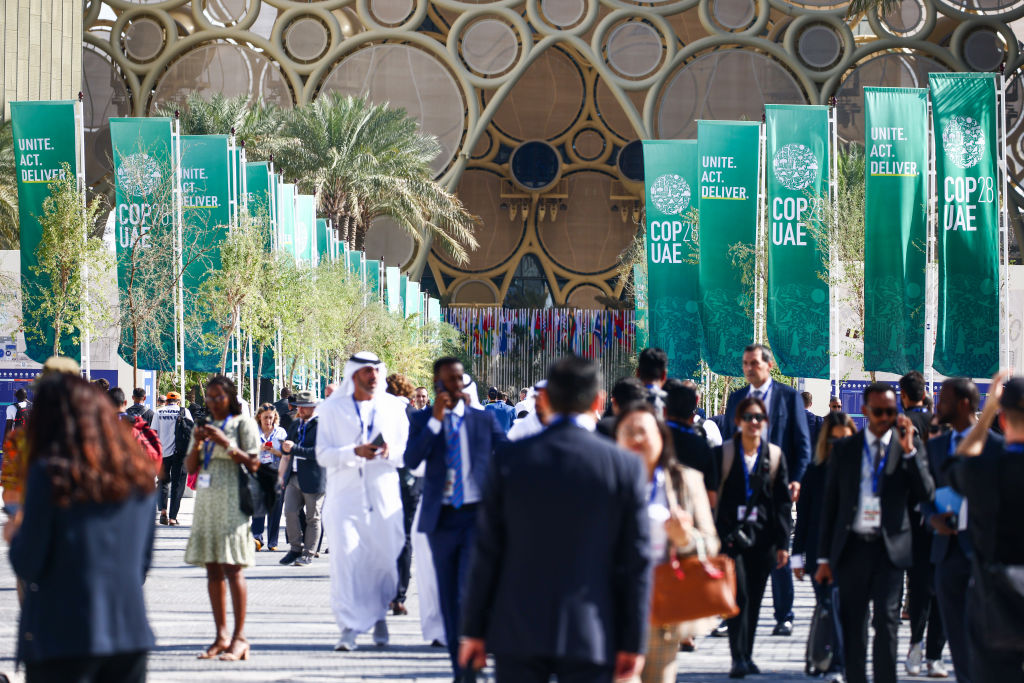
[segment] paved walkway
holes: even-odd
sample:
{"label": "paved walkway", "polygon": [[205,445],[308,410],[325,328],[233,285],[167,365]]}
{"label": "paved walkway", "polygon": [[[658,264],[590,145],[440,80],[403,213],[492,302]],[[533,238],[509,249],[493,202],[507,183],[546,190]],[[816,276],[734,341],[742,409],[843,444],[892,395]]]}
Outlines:
{"label": "paved walkway", "polygon": [[[325,681],[448,681],[452,680],[445,651],[426,645],[420,635],[414,579],[407,617],[388,617],[392,645],[383,649],[373,647],[367,634],[358,640],[363,649],[349,653],[332,652],[339,634],[328,606],[329,579],[327,559],[321,558],[308,567],[282,567],[277,562],[282,553],[258,552],[257,566],[247,571],[249,591],[247,634],[254,647],[249,662],[198,661],[194,656],[213,640],[213,626],[208,609],[204,571],[182,562],[191,519],[192,499],[183,500],[180,528],[158,526],[154,563],[145,587],[150,620],[159,644],[149,659],[150,680],[155,682],[258,681],[299,681],[306,683]],[[815,680],[803,677],[803,655],[813,598],[808,581],[797,583],[797,627],[792,638],[772,637],[771,596],[766,597],[755,649],[755,660],[766,674],[746,679],[782,682]],[[727,638],[704,638],[695,653],[680,654],[680,681],[726,681],[729,662]],[[12,672],[18,609],[11,568],[5,558],[0,564],[0,671]],[[901,627],[900,653],[906,652],[909,627]]]}

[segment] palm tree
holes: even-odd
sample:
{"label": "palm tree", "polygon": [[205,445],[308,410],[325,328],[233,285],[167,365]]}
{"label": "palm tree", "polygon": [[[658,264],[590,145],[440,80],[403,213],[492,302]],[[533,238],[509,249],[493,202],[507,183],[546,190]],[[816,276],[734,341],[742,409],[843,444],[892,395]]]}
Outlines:
{"label": "palm tree", "polygon": [[12,120],[8,119],[0,124],[0,248],[7,249],[17,248],[19,241],[19,223],[15,157],[12,126]]}
{"label": "palm tree", "polygon": [[372,104],[361,98],[332,93],[322,96],[310,104],[286,113],[275,151],[275,161],[289,179],[295,180],[303,191],[318,194],[321,212],[332,218],[341,238],[355,249],[362,249],[366,232],[374,217],[389,216],[420,241],[427,235],[433,236],[460,264],[468,260],[467,249],[478,246],[472,231],[477,219],[465,209],[456,196],[434,181],[430,165],[440,150],[437,139],[421,131],[417,122],[402,109],[392,109],[386,104]]}
{"label": "palm tree", "polygon": [[246,95],[230,98],[217,94],[207,101],[197,91],[190,92],[182,106],[173,103],[158,107],[153,114],[161,116],[174,116],[178,111],[182,135],[227,134],[234,130],[236,138],[245,142],[246,156],[249,161],[268,161],[284,112],[279,107],[258,101],[251,104]]}

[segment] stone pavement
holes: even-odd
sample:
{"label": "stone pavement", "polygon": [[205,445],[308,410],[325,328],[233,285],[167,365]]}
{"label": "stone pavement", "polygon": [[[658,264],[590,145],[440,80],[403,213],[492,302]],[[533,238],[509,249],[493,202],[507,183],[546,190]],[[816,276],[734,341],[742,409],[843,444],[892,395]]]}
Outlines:
{"label": "stone pavement", "polygon": [[[414,581],[409,601],[410,616],[388,618],[392,644],[383,650],[373,647],[368,634],[359,638],[362,649],[349,653],[336,653],[332,649],[339,635],[328,605],[329,583],[327,557],[322,557],[309,567],[282,567],[277,562],[282,553],[257,552],[257,566],[246,571],[249,590],[247,633],[253,648],[249,662],[198,661],[194,656],[213,640],[213,625],[209,612],[204,571],[182,562],[191,519],[192,499],[184,499],[180,527],[157,527],[154,563],[145,587],[150,620],[157,637],[157,647],[148,660],[151,682],[262,681],[343,682],[352,681],[451,681],[451,676],[445,651],[426,645],[420,634]],[[763,607],[755,649],[755,660],[765,673],[746,680],[782,682],[820,680],[803,677],[804,646],[814,599],[808,581],[797,582],[796,631],[790,638],[769,636],[773,625],[770,590]],[[727,638],[708,638],[699,641],[697,652],[679,654],[680,681],[726,681],[729,662]],[[12,673],[18,609],[13,575],[6,557],[0,564],[0,671]],[[901,626],[900,654],[906,652],[909,626]]]}

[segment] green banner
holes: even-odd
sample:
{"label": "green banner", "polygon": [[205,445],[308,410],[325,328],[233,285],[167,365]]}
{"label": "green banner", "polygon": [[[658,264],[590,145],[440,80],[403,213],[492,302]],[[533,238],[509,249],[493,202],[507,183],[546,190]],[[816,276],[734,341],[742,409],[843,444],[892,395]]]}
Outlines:
{"label": "green banner", "polygon": [[316,221],[316,240],[317,262],[328,262],[331,260],[330,255],[331,246],[327,222],[327,219],[319,218]]}
{"label": "green banner", "polygon": [[428,298],[427,317],[428,321],[434,324],[437,324],[441,322],[441,310],[440,301],[432,297]]}
{"label": "green banner", "polygon": [[366,269],[367,277],[366,282],[368,290],[370,291],[374,301],[379,301],[381,292],[381,261],[377,260],[368,260],[366,263]]}
{"label": "green banner", "polygon": [[347,252],[346,259],[347,268],[354,278],[360,282],[365,282],[364,271],[364,255],[362,251],[351,250]]}
{"label": "green banner", "polygon": [[693,189],[697,187],[697,142],[693,140],[643,141],[645,187],[646,245],[648,285],[647,290],[651,345],[666,350],[669,359],[668,374],[680,378],[693,378],[699,375],[701,331],[699,311],[699,271],[696,258],[698,230],[692,219],[697,209]]}
{"label": "green banner", "polygon": [[633,276],[635,297],[635,328],[636,348],[638,352],[648,347],[650,339],[647,294],[647,275],[642,265],[636,263],[633,267]]}
{"label": "green banner", "polygon": [[926,201],[928,164],[927,90],[912,88],[864,88],[865,138],[864,368],[868,371],[883,371],[901,375],[914,370],[922,371],[924,364],[924,344],[927,219]]}
{"label": "green banner", "polygon": [[765,105],[767,182],[766,193],[769,226],[767,248],[768,275],[766,309],[766,333],[782,374],[793,377],[828,379],[830,367],[830,306],[826,264],[829,246],[819,243],[814,231],[824,223],[823,204],[829,201],[830,155],[828,106]]}
{"label": "green banner", "polygon": [[263,222],[266,227],[266,248],[268,252],[272,249],[273,237],[270,227],[272,223],[271,219],[272,205],[271,191],[272,185],[272,176],[267,162],[246,163],[247,195],[248,212],[255,220]]}
{"label": "green banner", "polygon": [[399,267],[387,267],[385,271],[386,285],[386,297],[387,307],[389,311],[400,313],[403,312],[401,293],[401,272]]}
{"label": "green banner", "polygon": [[409,278],[405,275],[401,275],[400,278],[399,294],[400,304],[399,310],[403,315],[404,317],[408,317],[409,313],[409,301],[408,297],[409,287]]}
{"label": "green banner", "polygon": [[281,183],[278,186],[277,212],[278,232],[278,248],[288,254],[295,256],[295,184]]}
{"label": "green banner", "polygon": [[294,221],[295,253],[299,263],[314,264],[315,243],[315,197],[311,195],[296,195],[295,200],[295,217]]}
{"label": "green banner", "polygon": [[185,343],[185,370],[211,373],[220,371],[223,340],[217,321],[200,320],[205,317],[199,298],[199,290],[211,273],[221,268],[219,245],[227,235],[231,218],[229,186],[230,161],[228,135],[186,135],[181,137],[182,208],[184,257],[186,265],[183,275],[184,313],[187,333]]}
{"label": "green banner", "polygon": [[999,284],[998,145],[996,121],[996,74],[941,73],[928,75],[932,101],[938,223],[936,231],[938,272],[938,307],[934,369],[946,376],[989,377],[998,370],[1000,329]]}
{"label": "green banner", "polygon": [[420,287],[418,282],[410,280],[406,280],[404,304],[405,317],[409,317],[415,314],[421,314],[422,298],[420,295]]}
{"label": "green banner", "polygon": [[[753,307],[754,250],[757,219],[757,194],[759,167],[759,124],[755,122],[711,121],[700,120],[698,125],[699,219],[701,235],[699,242],[702,328],[704,337],[701,353],[713,373],[737,377],[742,376],[741,350],[754,340]],[[739,264],[733,263],[737,258],[736,249],[743,250]]]}
{"label": "green banner", "polygon": [[[22,311],[36,310],[44,292],[52,287],[48,276],[34,272],[39,265],[37,253],[42,236],[40,220],[44,213],[43,204],[50,195],[50,181],[64,177],[66,164],[71,173],[76,173],[82,136],[76,116],[74,101],[40,101],[36,102],[11,102],[12,129],[17,180],[17,199],[20,229],[20,265],[22,300]],[[52,354],[54,329],[48,325],[42,332],[45,338],[26,336],[26,354],[34,361],[42,363]],[[81,356],[78,344],[74,343],[70,334],[61,338],[61,352],[77,359]]]}
{"label": "green banner", "polygon": [[176,354],[174,284],[178,274],[178,262],[174,253],[176,221],[172,197],[177,187],[176,154],[172,144],[172,118],[110,118],[110,126],[114,177],[116,182],[115,203],[115,231],[119,296],[122,316],[120,355],[127,363],[132,364],[134,346],[138,353],[138,367],[147,370],[169,371],[174,369]]}

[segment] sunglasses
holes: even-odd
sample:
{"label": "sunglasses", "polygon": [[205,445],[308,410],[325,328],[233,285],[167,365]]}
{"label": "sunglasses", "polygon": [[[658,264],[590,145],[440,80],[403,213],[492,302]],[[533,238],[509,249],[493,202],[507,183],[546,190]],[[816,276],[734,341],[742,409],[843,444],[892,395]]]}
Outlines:
{"label": "sunglasses", "polygon": [[766,420],[766,415],[762,413],[745,413],[741,416],[741,420],[748,423],[757,422],[762,422]]}
{"label": "sunglasses", "polygon": [[885,416],[888,417],[892,417],[897,414],[897,410],[894,408],[872,408],[871,412],[874,416],[879,417]]}

